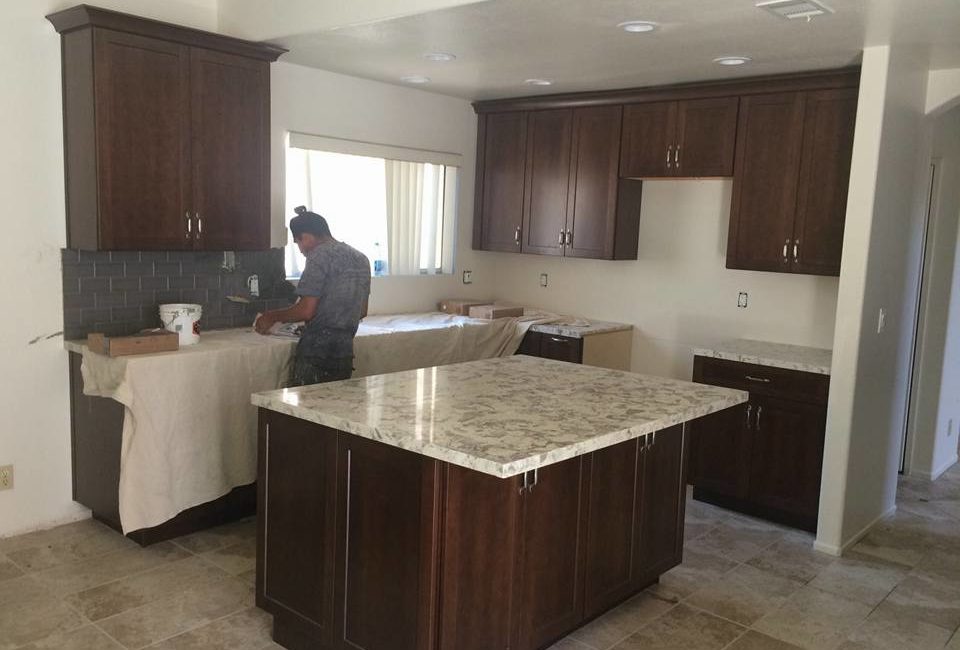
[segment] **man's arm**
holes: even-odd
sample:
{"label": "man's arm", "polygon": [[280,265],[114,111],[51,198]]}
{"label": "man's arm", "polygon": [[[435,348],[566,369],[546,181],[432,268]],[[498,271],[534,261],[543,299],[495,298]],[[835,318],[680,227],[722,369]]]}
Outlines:
{"label": "man's arm", "polygon": [[288,308],[284,309],[267,311],[260,316],[256,323],[256,331],[262,334],[267,334],[273,324],[279,322],[286,323],[291,322],[310,321],[314,316],[318,307],[319,299],[312,296],[301,296],[297,303]]}

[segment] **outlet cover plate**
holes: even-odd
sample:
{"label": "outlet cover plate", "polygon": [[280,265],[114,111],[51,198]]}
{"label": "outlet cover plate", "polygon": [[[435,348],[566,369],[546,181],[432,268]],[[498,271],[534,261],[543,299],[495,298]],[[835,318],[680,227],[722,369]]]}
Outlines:
{"label": "outlet cover plate", "polygon": [[6,465],[4,466],[0,466],[0,491],[13,489],[14,485],[14,465]]}
{"label": "outlet cover plate", "polygon": [[462,280],[463,284],[467,285],[472,284],[472,271],[468,270],[464,270],[462,276]]}
{"label": "outlet cover plate", "polygon": [[548,285],[548,274],[546,273],[541,273],[540,276],[540,286],[543,287],[547,287]]}
{"label": "outlet cover plate", "polygon": [[737,304],[738,308],[748,308],[748,292],[739,292],[738,297],[738,302]]}

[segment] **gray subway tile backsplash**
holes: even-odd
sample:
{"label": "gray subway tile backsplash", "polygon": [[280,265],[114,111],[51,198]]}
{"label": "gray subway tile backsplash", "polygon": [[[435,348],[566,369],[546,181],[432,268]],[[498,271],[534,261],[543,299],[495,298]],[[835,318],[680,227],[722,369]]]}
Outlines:
{"label": "gray subway tile backsplash", "polygon": [[[67,339],[84,338],[89,332],[101,332],[111,335],[122,335],[160,326],[158,309],[160,304],[172,302],[199,303],[203,308],[202,329],[219,329],[250,326],[257,312],[285,307],[294,301],[294,288],[285,278],[283,249],[258,252],[236,252],[236,268],[232,272],[222,268],[223,253],[214,252],[158,251],[128,252],[79,251],[64,249],[62,253],[64,296],[64,334]],[[260,298],[252,299],[247,290],[247,277],[255,274],[260,277]],[[253,300],[249,304],[230,302],[226,296],[240,296]]]}

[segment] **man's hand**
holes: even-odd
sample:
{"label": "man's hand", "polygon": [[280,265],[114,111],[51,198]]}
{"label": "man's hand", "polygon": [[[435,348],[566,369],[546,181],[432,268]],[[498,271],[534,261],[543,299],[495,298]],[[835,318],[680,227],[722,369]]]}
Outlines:
{"label": "man's hand", "polygon": [[255,324],[255,328],[258,333],[262,335],[267,335],[273,325],[276,321],[269,311],[260,315]]}

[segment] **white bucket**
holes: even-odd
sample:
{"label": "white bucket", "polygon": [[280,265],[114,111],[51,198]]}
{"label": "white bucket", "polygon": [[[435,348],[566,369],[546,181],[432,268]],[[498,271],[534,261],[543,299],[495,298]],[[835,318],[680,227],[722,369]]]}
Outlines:
{"label": "white bucket", "polygon": [[169,331],[178,333],[180,346],[192,345],[199,341],[199,321],[202,315],[202,306],[198,304],[161,304],[159,308],[160,318],[164,328]]}

